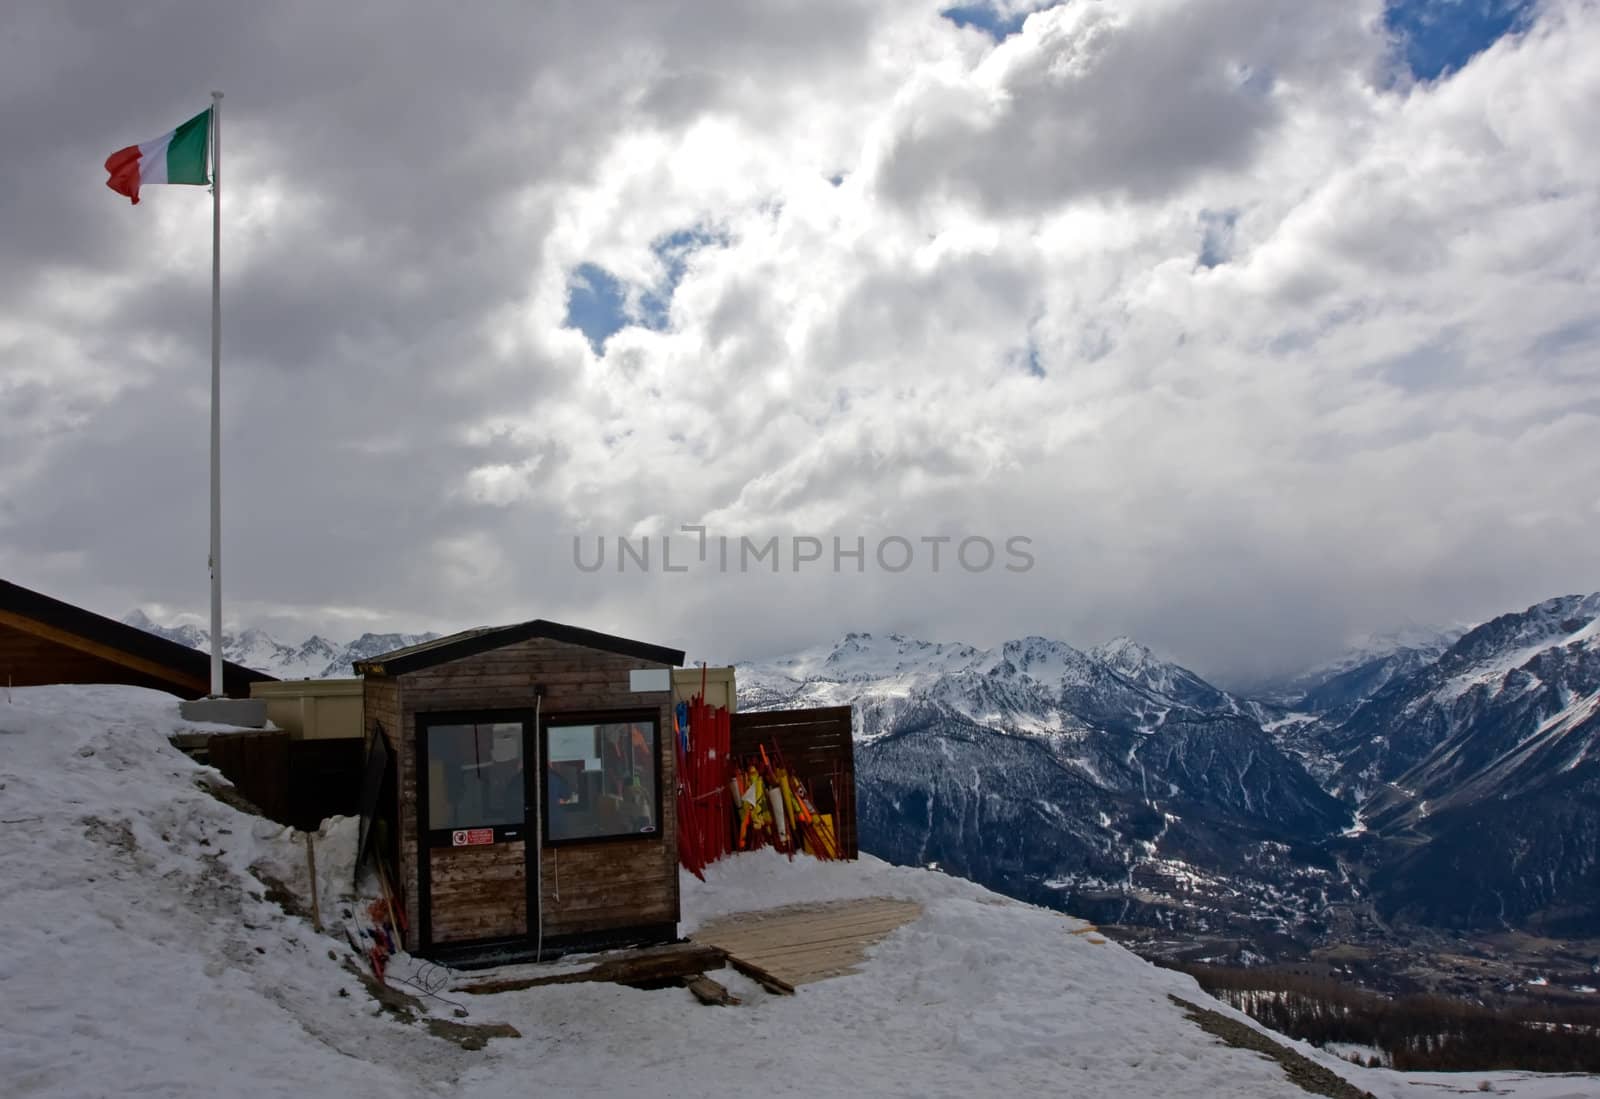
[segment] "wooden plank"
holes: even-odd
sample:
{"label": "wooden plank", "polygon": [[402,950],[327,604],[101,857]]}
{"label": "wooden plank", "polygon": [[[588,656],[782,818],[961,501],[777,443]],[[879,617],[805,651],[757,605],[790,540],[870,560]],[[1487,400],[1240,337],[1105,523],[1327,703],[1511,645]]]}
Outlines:
{"label": "wooden plank", "polygon": [[661,885],[670,887],[676,867],[663,867],[664,859],[655,859],[648,863],[639,862],[610,864],[599,863],[586,867],[570,867],[561,863],[559,881],[550,868],[551,860],[545,859],[544,887],[554,903],[558,894],[563,902],[569,896],[580,897],[610,888],[647,888],[653,885]]}
{"label": "wooden plank", "polygon": [[430,878],[430,922],[433,942],[524,935],[528,932],[527,891],[525,872],[525,843],[518,841],[477,847],[433,848],[428,851]]}
{"label": "wooden plank", "polygon": [[719,937],[707,942],[740,955],[774,963],[783,958],[801,955],[820,950],[833,950],[860,955],[855,948],[867,946],[882,940],[899,927],[843,929],[834,934],[817,934],[801,942],[734,937]]}
{"label": "wooden plank", "polygon": [[[434,943],[441,944],[452,942],[467,942],[484,939],[495,939],[519,937],[524,934],[525,922],[519,919],[517,925],[518,931],[507,933],[507,913],[502,911],[487,912],[453,909],[447,913],[436,917],[431,928]],[[520,917],[521,912],[512,913]]]}
{"label": "wooden plank", "polygon": [[724,985],[702,974],[696,974],[684,981],[690,991],[701,1003],[714,1006],[742,1004],[742,999],[731,994]]}
{"label": "wooden plank", "polygon": [[791,985],[854,971],[864,960],[867,948],[918,917],[922,907],[915,902],[886,898],[872,898],[861,901],[799,906],[733,916],[700,928],[695,938],[726,949],[730,957],[764,970],[766,974]]}
{"label": "wooden plank", "polygon": [[727,964],[755,981],[768,991],[780,995],[794,995],[795,989],[792,984],[773,974],[758,964],[729,953],[726,957]]}
{"label": "wooden plank", "polygon": [[589,882],[581,889],[564,889],[557,901],[553,888],[550,892],[548,911],[552,912],[598,907],[614,904],[639,903],[669,899],[672,893],[671,883],[662,878],[648,881],[624,885],[600,881]]}
{"label": "wooden plank", "polygon": [[570,866],[564,858],[558,862],[548,857],[543,862],[544,875],[552,896],[559,891],[563,897],[569,893],[579,894],[609,885],[629,887],[654,883],[669,883],[675,875],[676,867],[666,865],[666,858],[654,855],[648,859],[639,858],[612,862],[602,861]]}
{"label": "wooden plank", "polygon": [[826,970],[845,972],[857,972],[865,960],[867,943],[856,948],[833,947],[821,948],[804,953],[781,956],[769,956],[748,950],[730,950],[730,954],[746,960],[752,960],[791,985],[806,983],[806,974]]}
{"label": "wooden plank", "polygon": [[883,923],[893,927],[918,919],[922,908],[914,902],[892,902],[857,905],[832,911],[796,911],[773,917],[735,917],[712,921],[702,927],[695,935],[707,941],[720,937],[753,933],[801,936],[814,931]]}
{"label": "wooden plank", "polygon": [[651,834],[628,840],[610,840],[601,842],[564,844],[547,849],[545,862],[559,861],[562,872],[570,870],[587,873],[598,870],[609,871],[617,867],[631,864],[638,865],[660,859],[662,847],[669,847],[657,835]]}
{"label": "wooden plank", "polygon": [[890,916],[869,920],[860,920],[838,925],[817,924],[804,929],[791,929],[782,927],[714,932],[709,934],[697,933],[699,941],[710,942],[728,949],[767,954],[793,949],[802,949],[817,943],[842,940],[851,940],[865,936],[882,937],[914,920],[903,916]]}
{"label": "wooden plank", "polygon": [[[668,891],[663,890],[647,896],[614,894],[607,898],[597,898],[586,903],[546,907],[543,912],[546,923],[559,922],[566,924],[579,923],[606,918],[609,914],[640,913],[674,913],[676,905],[676,897]],[[659,922],[658,920],[634,922]],[[564,894],[563,903],[568,900]]]}
{"label": "wooden plank", "polygon": [[475,995],[487,995],[547,985],[596,981],[627,984],[667,981],[702,974],[705,970],[722,968],[728,957],[718,948],[692,943],[682,943],[630,952],[606,958],[586,969],[542,976],[483,982],[462,987],[458,991]]}
{"label": "wooden plank", "polygon": [[547,937],[563,934],[572,934],[635,927],[649,924],[674,922],[678,916],[676,902],[664,900],[651,905],[618,905],[609,907],[544,914],[544,929]]}
{"label": "wooden plank", "polygon": [[747,911],[718,918],[702,925],[701,934],[714,930],[769,926],[800,926],[814,922],[834,923],[868,915],[894,913],[907,920],[916,918],[922,910],[918,902],[902,899],[877,897],[854,900],[790,905],[775,909]]}
{"label": "wooden plank", "polygon": [[768,944],[727,939],[719,939],[712,944],[743,957],[751,957],[780,970],[784,969],[786,961],[820,956],[846,958],[858,962],[864,955],[864,949],[880,941],[897,928],[881,928],[866,931],[842,932],[838,935],[818,938],[802,943]]}

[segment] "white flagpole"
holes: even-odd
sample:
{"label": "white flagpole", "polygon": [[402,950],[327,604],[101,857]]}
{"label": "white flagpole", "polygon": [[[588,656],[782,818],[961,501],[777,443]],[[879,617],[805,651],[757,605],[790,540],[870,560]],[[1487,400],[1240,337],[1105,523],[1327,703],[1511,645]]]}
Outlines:
{"label": "white flagpole", "polygon": [[224,693],[222,645],[221,559],[220,368],[221,338],[220,289],[220,102],[224,93],[212,91],[211,158],[213,200],[213,267],[211,409],[210,432],[210,610],[211,632],[210,697],[222,697]]}

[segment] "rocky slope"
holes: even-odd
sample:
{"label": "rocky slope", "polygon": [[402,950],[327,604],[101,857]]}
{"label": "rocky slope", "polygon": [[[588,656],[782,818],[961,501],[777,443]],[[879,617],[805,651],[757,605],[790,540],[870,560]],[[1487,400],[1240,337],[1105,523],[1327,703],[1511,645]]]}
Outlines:
{"label": "rocky slope", "polygon": [[1390,683],[1345,720],[1320,732],[1322,746],[1341,762],[1330,783],[1332,791],[1360,801],[1364,826],[1387,843],[1372,883],[1381,907],[1388,914],[1442,926],[1472,928],[1533,927],[1555,934],[1600,934],[1600,607],[1600,593],[1548,600],[1515,614],[1503,615],[1467,633],[1436,661],[1406,679]]}

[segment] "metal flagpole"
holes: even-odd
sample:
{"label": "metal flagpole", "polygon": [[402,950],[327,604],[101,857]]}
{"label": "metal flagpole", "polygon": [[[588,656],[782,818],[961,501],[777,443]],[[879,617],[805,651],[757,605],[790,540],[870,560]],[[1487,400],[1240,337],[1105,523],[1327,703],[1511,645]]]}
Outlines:
{"label": "metal flagpole", "polygon": [[220,102],[224,93],[213,90],[211,120],[211,156],[213,207],[212,347],[210,446],[210,614],[211,630],[210,697],[222,697],[224,693],[222,647],[221,562],[220,371],[221,333],[220,294]]}

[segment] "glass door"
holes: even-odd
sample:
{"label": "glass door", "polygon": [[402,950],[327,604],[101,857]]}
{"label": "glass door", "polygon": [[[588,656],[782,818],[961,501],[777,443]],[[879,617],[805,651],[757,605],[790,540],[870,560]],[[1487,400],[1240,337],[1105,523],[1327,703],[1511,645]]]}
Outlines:
{"label": "glass door", "polygon": [[532,826],[537,805],[538,785],[529,781],[528,761],[535,759],[532,716],[518,712],[486,712],[469,714],[418,714],[419,899],[424,921],[421,940],[425,944],[525,938],[534,922],[529,915],[537,901],[537,861]]}

